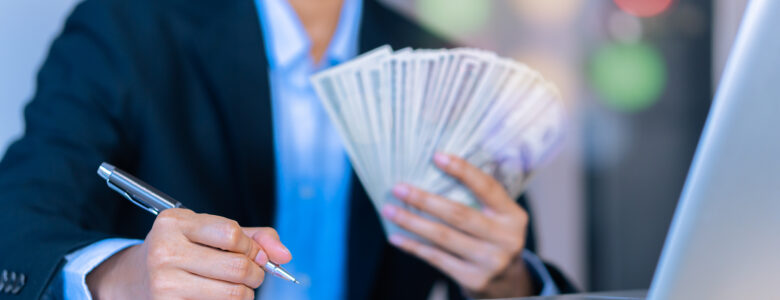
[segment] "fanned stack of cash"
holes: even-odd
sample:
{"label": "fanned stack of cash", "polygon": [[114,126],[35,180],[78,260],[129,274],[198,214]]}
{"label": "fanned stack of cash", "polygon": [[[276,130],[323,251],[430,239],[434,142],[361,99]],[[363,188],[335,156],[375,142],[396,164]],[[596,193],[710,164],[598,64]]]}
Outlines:
{"label": "fanned stack of cash", "polygon": [[[556,88],[537,72],[522,64],[486,51],[462,48],[430,50],[426,49],[412,50],[407,48],[395,52],[388,46],[382,46],[352,60],[314,75],[311,80],[316,91],[341,137],[354,169],[377,209],[387,202],[406,207],[389,192],[396,183],[408,183],[452,200],[477,208],[481,205],[467,188],[438,169],[433,163],[433,155],[438,151],[459,156],[496,178],[513,198],[520,195],[530,175],[544,157],[551,153],[562,135],[564,108]],[[389,234],[402,231],[391,223],[383,220],[385,231]]]}

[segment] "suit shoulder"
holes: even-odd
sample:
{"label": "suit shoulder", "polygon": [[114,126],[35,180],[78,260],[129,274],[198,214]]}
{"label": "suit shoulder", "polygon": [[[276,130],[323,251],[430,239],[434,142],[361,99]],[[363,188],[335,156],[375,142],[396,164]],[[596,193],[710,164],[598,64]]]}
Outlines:
{"label": "suit shoulder", "polygon": [[99,18],[101,15],[113,18],[118,18],[118,21],[132,21],[136,24],[152,23],[156,21],[166,20],[170,21],[175,20],[183,20],[196,23],[204,21],[228,7],[239,0],[226,0],[222,1],[214,0],[185,1],[181,0],[84,0],[74,11],[74,16],[81,15],[85,15],[90,18]]}
{"label": "suit shoulder", "polygon": [[381,22],[388,26],[390,38],[402,44],[409,44],[404,46],[410,46],[416,48],[449,48],[455,46],[452,42],[436,34],[425,28],[408,16],[385,4],[375,0],[366,0],[366,5],[369,10],[373,10],[373,15],[381,16],[382,20]]}

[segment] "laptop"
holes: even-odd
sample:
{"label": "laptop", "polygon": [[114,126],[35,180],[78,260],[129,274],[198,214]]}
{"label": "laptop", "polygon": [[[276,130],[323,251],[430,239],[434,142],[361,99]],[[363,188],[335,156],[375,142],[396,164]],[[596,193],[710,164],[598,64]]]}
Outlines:
{"label": "laptop", "polygon": [[748,5],[738,34],[728,60],[673,219],[648,295],[649,299],[780,299],[780,30],[780,0],[752,0]]}

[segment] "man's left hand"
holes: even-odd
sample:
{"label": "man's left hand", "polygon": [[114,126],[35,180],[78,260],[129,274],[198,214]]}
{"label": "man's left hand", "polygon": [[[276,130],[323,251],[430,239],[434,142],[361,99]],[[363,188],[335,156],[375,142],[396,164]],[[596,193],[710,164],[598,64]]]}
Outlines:
{"label": "man's left hand", "polygon": [[514,201],[494,178],[462,159],[451,155],[438,153],[434,157],[435,165],[467,186],[483,205],[481,211],[414,187],[407,184],[398,184],[393,189],[394,195],[403,202],[442,221],[441,223],[429,220],[402,208],[388,204],[382,208],[382,215],[410,232],[430,241],[430,245],[424,244],[398,234],[391,235],[389,239],[392,244],[407,252],[416,256],[441,270],[457,282],[472,296],[484,298],[526,296],[532,293],[532,283],[521,254],[524,248],[528,218],[527,212]]}

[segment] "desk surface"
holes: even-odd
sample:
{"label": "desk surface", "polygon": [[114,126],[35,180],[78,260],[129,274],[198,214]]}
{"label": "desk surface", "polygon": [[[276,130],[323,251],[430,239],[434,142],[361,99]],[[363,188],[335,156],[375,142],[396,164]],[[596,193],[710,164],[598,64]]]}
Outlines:
{"label": "desk surface", "polygon": [[507,299],[524,300],[644,300],[647,294],[647,290],[632,290],[630,291],[599,292],[595,293],[573,294],[542,297],[511,298]]}

